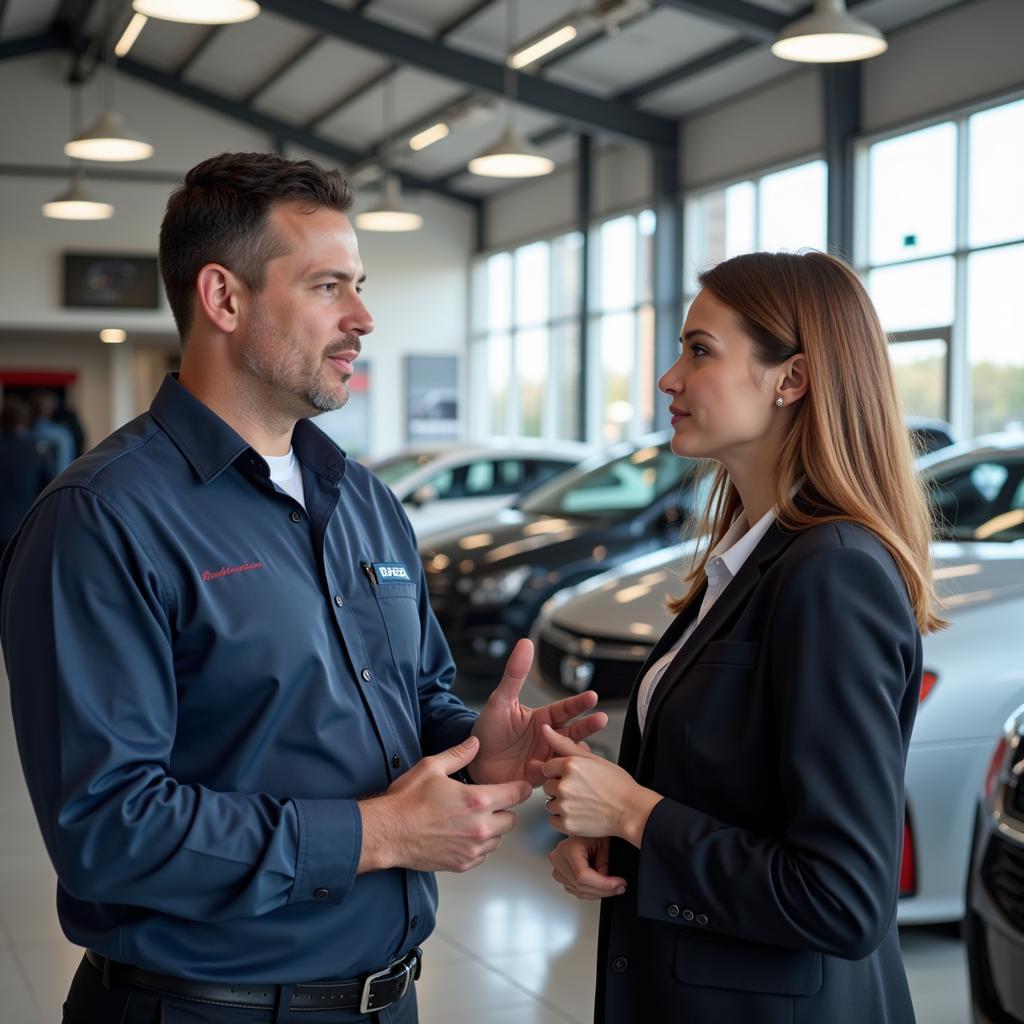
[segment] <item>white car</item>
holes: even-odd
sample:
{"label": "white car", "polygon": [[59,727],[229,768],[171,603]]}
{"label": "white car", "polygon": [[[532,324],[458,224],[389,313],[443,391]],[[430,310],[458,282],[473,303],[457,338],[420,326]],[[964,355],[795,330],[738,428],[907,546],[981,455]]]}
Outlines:
{"label": "white car", "polygon": [[401,500],[418,536],[422,537],[488,515],[514,503],[519,496],[571,468],[594,452],[593,447],[579,442],[532,439],[496,439],[474,444],[441,443],[413,446],[368,466]]}
{"label": "white car", "polygon": [[[907,765],[907,806],[899,920],[906,924],[954,921],[963,917],[977,795],[992,751],[992,738],[1024,697],[1024,436],[998,435],[945,448],[920,459],[917,466],[929,484],[940,521],[933,546],[935,577],[952,628],[924,638],[925,677]],[[592,687],[611,721],[590,743],[605,756],[616,757],[628,697],[642,662],[670,620],[664,605],[665,595],[682,593],[682,572],[693,546],[691,542],[647,554],[556,595],[543,608],[532,633],[538,651],[523,701],[541,703]]]}

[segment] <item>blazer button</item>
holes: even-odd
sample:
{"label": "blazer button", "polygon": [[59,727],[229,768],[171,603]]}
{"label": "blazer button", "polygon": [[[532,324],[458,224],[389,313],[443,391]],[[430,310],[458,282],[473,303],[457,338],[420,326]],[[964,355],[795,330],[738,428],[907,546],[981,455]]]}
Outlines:
{"label": "blazer button", "polygon": [[618,973],[624,973],[628,967],[628,960],[624,957],[616,957],[612,964],[613,970]]}
{"label": "blazer button", "polygon": [[301,513],[297,510],[293,510],[290,514],[290,518],[292,522],[296,523],[300,523],[302,521],[302,517]]}
{"label": "blazer button", "polygon": [[704,914],[698,914],[695,918],[695,923],[700,926],[707,926],[709,922],[708,916]]}
{"label": "blazer button", "polygon": [[687,909],[682,911],[682,916],[684,920],[689,923],[694,921],[695,916],[692,910]]}
{"label": "blazer button", "polygon": [[674,918],[679,916],[680,912],[680,908],[675,903],[667,905],[666,909],[669,916]]}

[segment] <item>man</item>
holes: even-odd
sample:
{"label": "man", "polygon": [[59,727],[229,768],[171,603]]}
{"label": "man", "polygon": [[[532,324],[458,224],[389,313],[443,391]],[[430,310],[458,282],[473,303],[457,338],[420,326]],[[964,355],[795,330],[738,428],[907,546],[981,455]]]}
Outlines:
{"label": "man", "polygon": [[51,454],[45,443],[32,439],[29,433],[30,416],[28,408],[18,394],[8,394],[4,399],[0,414],[0,480],[4,481],[0,495],[0,553],[14,534],[21,519],[51,478]]}
{"label": "man", "polygon": [[56,415],[59,404],[58,396],[50,390],[37,390],[30,393],[29,400],[32,421],[30,434],[35,438],[48,444],[53,452],[53,475],[58,475],[68,467],[75,457],[75,444],[73,436],[69,429],[56,421]]}
{"label": "man", "polygon": [[[418,947],[434,927],[435,870],[467,871],[497,847],[550,751],[539,730],[548,721],[578,741],[605,724],[603,714],[568,723],[596,702],[593,692],[533,712],[517,702],[531,654],[524,640],[479,719],[448,692],[455,669],[429,605],[414,536],[392,492],[333,445],[306,417],[344,405],[354,364],[374,323],[360,295],[365,276],[349,219],[350,189],[337,173],[270,154],[226,154],[197,165],[170,198],[161,231],[160,264],[184,349],[179,379],[167,378],[149,410],[82,458],[41,496],[0,567],[0,620],[22,762],[44,837],[59,876],[58,911],[67,937],[88,949],[64,1009],[68,1024],[204,1021],[414,1022]],[[472,786],[448,777],[467,770]]]}

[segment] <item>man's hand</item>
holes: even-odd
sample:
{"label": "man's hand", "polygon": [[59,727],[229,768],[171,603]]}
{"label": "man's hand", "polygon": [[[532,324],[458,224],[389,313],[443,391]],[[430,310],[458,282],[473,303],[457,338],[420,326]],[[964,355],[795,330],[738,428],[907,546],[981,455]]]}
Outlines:
{"label": "man's hand", "polygon": [[546,724],[576,742],[581,742],[607,725],[607,715],[599,712],[573,722],[580,715],[592,709],[597,703],[597,693],[590,691],[533,710],[520,704],[519,695],[532,663],[533,645],[528,639],[520,639],[511,653],[502,679],[489,698],[472,731],[480,741],[480,751],[469,770],[474,780],[481,783],[497,783],[525,779],[534,787],[542,783],[541,765],[553,752],[541,728]]}
{"label": "man's hand", "polygon": [[624,894],[626,885],[625,879],[608,875],[609,851],[609,841],[608,837],[596,838],[585,838],[574,837],[562,840],[549,856],[553,869],[552,876],[570,894],[582,900],[594,900]]}
{"label": "man's hand", "polygon": [[467,871],[481,864],[515,825],[515,816],[509,809],[527,800],[532,788],[523,781],[492,785],[468,786],[447,777],[468,765],[478,753],[479,742],[472,736],[451,749],[424,759],[394,782],[383,795],[359,802],[363,826],[363,843],[358,873],[395,867],[424,871]]}
{"label": "man's hand", "polygon": [[661,795],[638,784],[626,770],[547,728],[544,733],[555,755],[541,766],[545,780],[543,790],[549,797],[546,808],[551,826],[565,835],[596,838],[617,836],[640,848],[645,827],[651,812],[662,799]]}

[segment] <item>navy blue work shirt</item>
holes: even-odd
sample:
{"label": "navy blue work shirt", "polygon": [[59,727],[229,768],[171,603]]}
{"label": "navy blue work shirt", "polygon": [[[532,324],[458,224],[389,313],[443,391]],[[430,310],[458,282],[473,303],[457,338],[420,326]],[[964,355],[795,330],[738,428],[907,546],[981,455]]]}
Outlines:
{"label": "navy blue work shirt", "polygon": [[355,800],[380,793],[422,757],[465,740],[476,717],[449,692],[455,666],[429,604],[414,535],[393,493],[306,420],[296,424],[292,444],[302,468],[306,508],[273,487],[265,461],[220,418],[169,376],[150,408],[78,461],[40,496],[0,565],[0,620],[20,755],[45,842],[58,874],[57,912],[68,939],[119,961],[191,979],[283,983],[351,977],[377,968],[426,939],[434,924],[436,885],[431,874],[396,869],[356,875],[361,849],[361,817]]}

